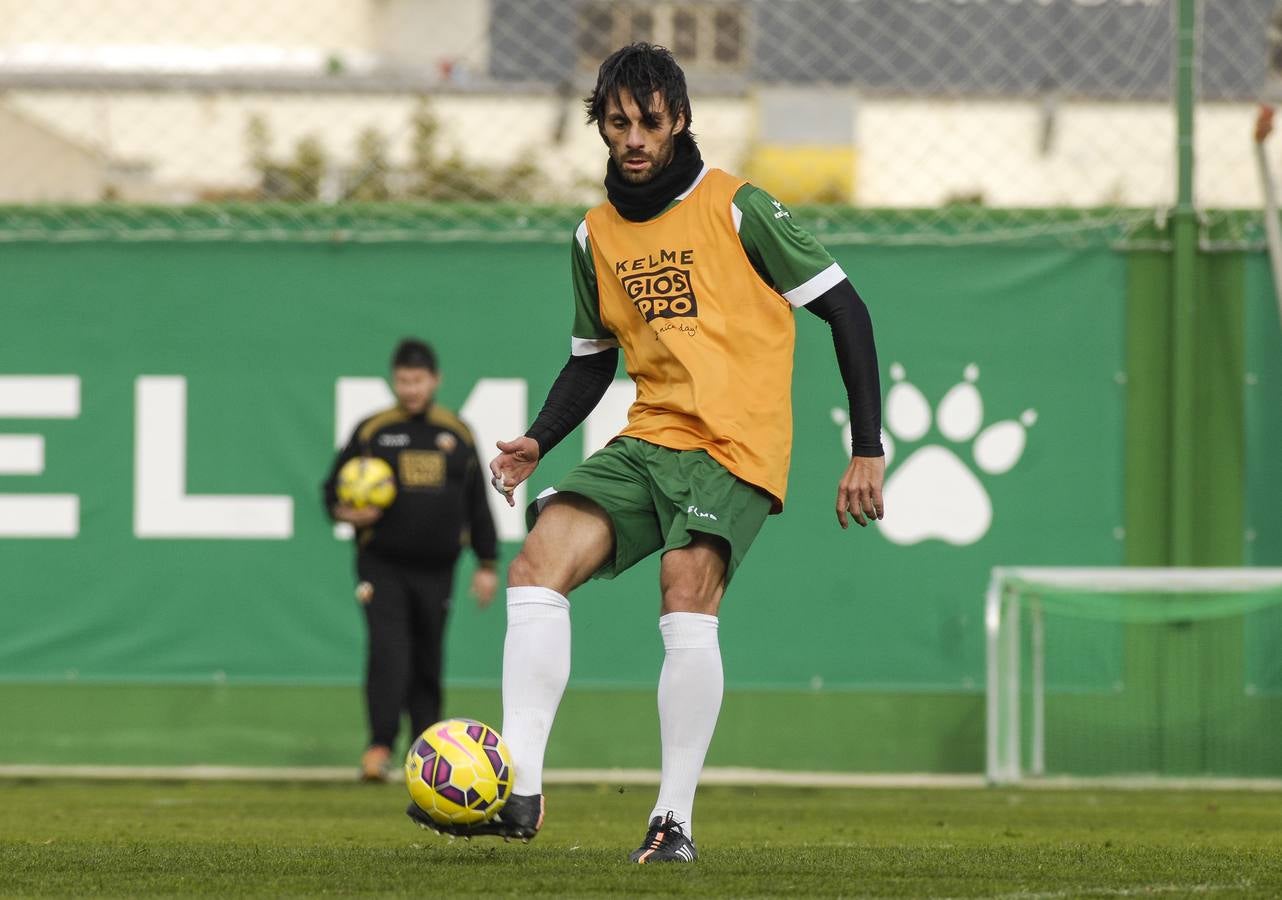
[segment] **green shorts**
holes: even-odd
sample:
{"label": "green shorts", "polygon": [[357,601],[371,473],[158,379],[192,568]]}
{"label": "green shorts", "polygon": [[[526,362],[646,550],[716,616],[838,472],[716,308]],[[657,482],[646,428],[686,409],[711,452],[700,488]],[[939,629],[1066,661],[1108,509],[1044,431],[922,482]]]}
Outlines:
{"label": "green shorts", "polygon": [[[772,502],[768,494],[737,478],[702,450],[676,451],[630,437],[617,438],[573,469],[555,488],[555,492],[580,494],[603,508],[613,523],[615,538],[615,557],[594,574],[595,578],[611,579],[659,549],[666,551],[688,545],[694,531],[719,536],[729,544],[730,552],[726,577],[727,585],[771,510]],[[532,529],[540,509],[554,491],[545,491],[527,510],[527,524]]]}

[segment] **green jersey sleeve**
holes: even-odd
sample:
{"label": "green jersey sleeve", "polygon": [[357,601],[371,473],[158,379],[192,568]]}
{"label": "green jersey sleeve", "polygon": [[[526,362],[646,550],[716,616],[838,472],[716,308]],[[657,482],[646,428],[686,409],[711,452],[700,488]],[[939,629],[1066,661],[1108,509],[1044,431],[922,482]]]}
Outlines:
{"label": "green jersey sleeve", "polygon": [[738,229],[740,240],[753,266],[765,281],[773,286],[794,308],[804,306],[846,278],[846,274],[814,236],[796,224],[787,208],[765,191],[751,184],[746,184],[736,192],[732,202],[732,214]]}
{"label": "green jersey sleeve", "polygon": [[617,339],[601,322],[597,279],[589,235],[585,220],[577,228],[571,247],[571,274],[574,294],[575,308],[571,345],[573,355],[586,355],[618,346]]}

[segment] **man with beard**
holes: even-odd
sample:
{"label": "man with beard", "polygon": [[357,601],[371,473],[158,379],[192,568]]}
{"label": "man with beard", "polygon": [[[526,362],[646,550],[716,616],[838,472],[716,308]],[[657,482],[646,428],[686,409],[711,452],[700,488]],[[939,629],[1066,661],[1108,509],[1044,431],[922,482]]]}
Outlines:
{"label": "man with beard", "polygon": [[635,863],[694,861],[692,814],[695,791],[721,705],[723,685],[717,618],[723,594],[766,517],[783,508],[791,443],[791,381],[795,308],[803,307],[830,323],[852,422],[852,460],[839,480],[835,513],[841,527],[883,517],[879,379],[870,316],[839,265],[769,194],[723,171],[705,166],[691,130],[692,114],[683,72],[667,50],[642,43],[624,47],[605,60],[586,107],[610,153],[605,184],[609,201],[589,211],[572,243],[572,274],[576,304],[569,359],[526,435],[497,445],[501,453],[491,463],[492,484],[508,498],[553,447],[586,418],[612,382],[620,347],[638,392],[623,432],[530,506],[531,530],[509,571],[503,677],[504,731],[515,769],[513,794],[496,818],[471,828],[439,826],[411,806],[408,814],[428,828],[456,835],[532,839],[543,823],[542,771],[547,739],[570,669],[569,593],[592,577],[610,579],[657,550],[661,552],[659,627],[666,650],[658,688],[662,754],[662,782],[644,840],[629,858]]}

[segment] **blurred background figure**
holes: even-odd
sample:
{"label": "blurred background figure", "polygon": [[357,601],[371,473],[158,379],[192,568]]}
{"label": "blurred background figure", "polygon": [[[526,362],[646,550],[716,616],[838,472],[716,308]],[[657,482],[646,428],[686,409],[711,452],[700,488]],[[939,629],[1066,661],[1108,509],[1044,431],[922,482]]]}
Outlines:
{"label": "blurred background figure", "polygon": [[[381,780],[385,775],[404,711],[409,717],[412,737],[440,718],[442,696],[443,641],[452,590],[455,564],[464,546],[471,545],[479,562],[471,581],[471,594],[483,609],[491,603],[497,588],[497,539],[471,431],[457,416],[434,402],[440,379],[434,349],[420,340],[406,338],[396,348],[390,364],[396,405],[362,420],[336,458],[323,487],[325,505],[333,519],[355,527],[357,598],[365,615],[368,631],[365,689],[370,741],[360,763],[365,780]],[[395,476],[395,498],[385,509],[374,505],[352,505],[340,499],[340,469],[356,457],[375,457],[387,462]]]}

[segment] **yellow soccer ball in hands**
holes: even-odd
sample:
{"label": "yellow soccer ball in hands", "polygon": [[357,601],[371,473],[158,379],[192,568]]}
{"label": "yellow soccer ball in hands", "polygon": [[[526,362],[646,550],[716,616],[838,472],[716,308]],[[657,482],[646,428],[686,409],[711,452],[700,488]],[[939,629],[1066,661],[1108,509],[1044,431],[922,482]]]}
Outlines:
{"label": "yellow soccer ball in hands", "polygon": [[353,458],[343,465],[338,474],[337,493],[340,502],[355,508],[370,506],[386,509],[396,497],[395,475],[390,465],[381,458],[362,456]]}

